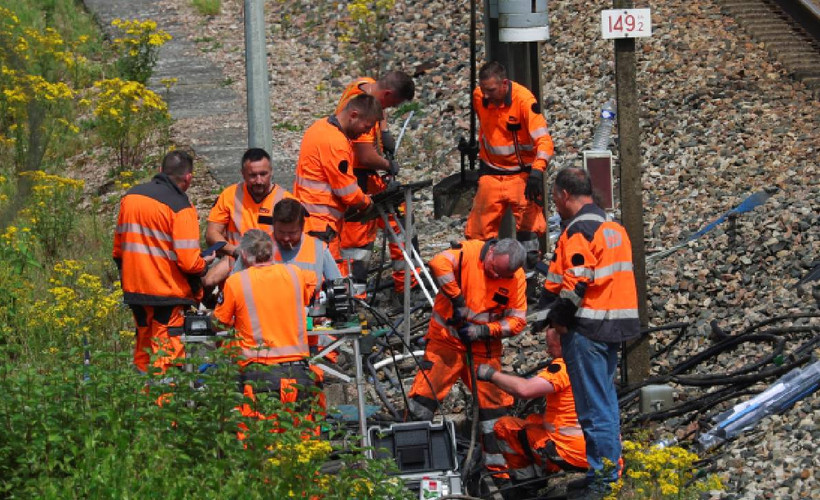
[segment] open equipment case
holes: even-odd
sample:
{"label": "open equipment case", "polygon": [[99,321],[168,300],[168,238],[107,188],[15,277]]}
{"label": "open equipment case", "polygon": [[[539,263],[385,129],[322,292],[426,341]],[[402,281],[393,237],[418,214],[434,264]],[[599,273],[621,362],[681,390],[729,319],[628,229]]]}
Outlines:
{"label": "open equipment case", "polygon": [[462,483],[457,460],[454,424],[446,419],[443,423],[419,422],[396,423],[386,427],[371,427],[368,431],[368,439],[374,450],[374,458],[393,458],[398,468],[398,477],[402,478],[405,484],[411,491],[420,492],[423,483],[435,482],[440,485],[436,494],[424,498],[437,498],[444,495],[462,494]]}

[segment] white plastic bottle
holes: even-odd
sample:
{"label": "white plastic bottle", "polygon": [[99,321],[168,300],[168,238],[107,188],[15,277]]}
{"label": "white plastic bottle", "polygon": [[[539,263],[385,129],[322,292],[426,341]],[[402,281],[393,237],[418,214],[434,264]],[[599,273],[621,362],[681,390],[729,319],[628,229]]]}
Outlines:
{"label": "white plastic bottle", "polygon": [[593,137],[591,149],[593,151],[609,151],[609,144],[616,115],[615,102],[610,99],[604,105],[601,111],[601,118]]}

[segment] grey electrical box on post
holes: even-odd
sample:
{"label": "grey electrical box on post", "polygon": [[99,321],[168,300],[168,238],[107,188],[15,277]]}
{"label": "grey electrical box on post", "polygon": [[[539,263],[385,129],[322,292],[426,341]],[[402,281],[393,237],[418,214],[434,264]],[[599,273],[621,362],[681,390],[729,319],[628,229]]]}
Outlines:
{"label": "grey electrical box on post", "polygon": [[641,413],[650,413],[665,410],[671,408],[673,404],[673,390],[671,386],[665,385],[648,385],[640,389],[640,409]]}
{"label": "grey electrical box on post", "polygon": [[606,210],[610,210],[614,209],[614,182],[612,168],[612,154],[608,151],[583,151],[583,157],[584,167],[589,173],[592,183],[594,193],[596,193],[600,207]]}

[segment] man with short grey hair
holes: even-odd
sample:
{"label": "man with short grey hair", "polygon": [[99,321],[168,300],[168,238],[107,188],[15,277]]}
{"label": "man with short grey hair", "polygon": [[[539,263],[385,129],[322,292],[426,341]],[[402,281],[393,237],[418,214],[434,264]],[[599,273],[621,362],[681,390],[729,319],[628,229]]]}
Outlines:
{"label": "man with short grey hair", "polygon": [[[467,354],[471,350],[475,365],[486,364],[497,370],[501,370],[502,339],[519,334],[526,325],[526,281],[522,267],[526,252],[520,243],[512,239],[482,241],[478,240],[465,241],[435,256],[430,262],[431,271],[440,285],[426,337],[427,343],[424,358],[409,395],[408,409],[416,418],[424,420],[430,419],[455,382],[460,379],[471,388],[473,380]],[[507,409],[513,402],[513,398],[491,383],[477,380],[476,388],[480,422],[485,464],[489,470],[500,471],[507,466],[493,432],[493,426],[498,419],[507,414]]]}

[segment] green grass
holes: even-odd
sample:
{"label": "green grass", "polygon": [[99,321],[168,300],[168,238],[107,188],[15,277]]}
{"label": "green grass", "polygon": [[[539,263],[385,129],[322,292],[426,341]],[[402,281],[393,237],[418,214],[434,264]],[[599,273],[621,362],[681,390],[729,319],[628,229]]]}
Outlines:
{"label": "green grass", "polygon": [[219,14],[221,10],[221,0],[192,0],[192,5],[197,9],[200,14],[207,16],[214,16]]}

